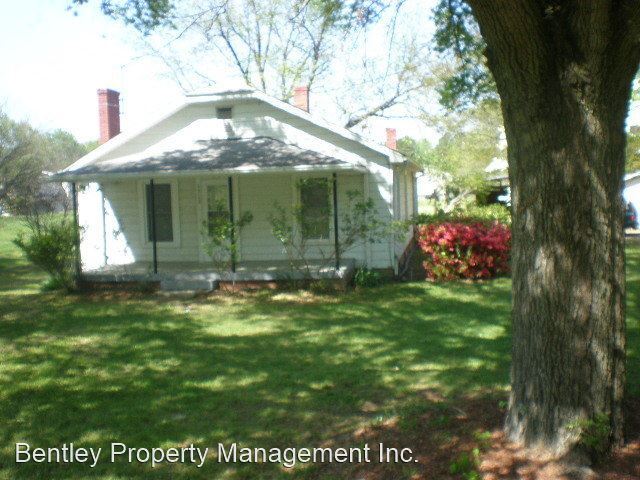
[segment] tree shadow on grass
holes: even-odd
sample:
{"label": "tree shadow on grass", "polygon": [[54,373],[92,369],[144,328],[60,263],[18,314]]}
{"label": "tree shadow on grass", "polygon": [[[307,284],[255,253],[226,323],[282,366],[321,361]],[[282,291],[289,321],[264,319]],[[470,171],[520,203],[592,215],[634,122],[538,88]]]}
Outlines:
{"label": "tree shadow on grass", "polygon": [[38,288],[46,278],[46,274],[40,270],[29,264],[26,260],[14,258],[0,258],[0,294],[3,293],[7,294],[12,292]]}
{"label": "tree shadow on grass", "polygon": [[306,304],[276,302],[267,297],[258,302],[246,305],[242,315],[277,315],[290,321],[292,330],[309,338],[328,338],[330,344],[368,356],[373,364],[387,375],[394,388],[409,387],[419,371],[444,391],[453,394],[475,388],[503,386],[508,382],[509,352],[509,292],[501,285],[455,284],[436,286],[415,283],[393,285],[358,294]]}
{"label": "tree shadow on grass", "polygon": [[626,293],[627,341],[627,382],[629,395],[634,396],[640,396],[640,287],[640,244],[637,242],[628,246],[626,260]]}
{"label": "tree shadow on grass", "polygon": [[[25,441],[35,446],[55,446],[63,443],[106,448],[112,440],[136,447],[174,446],[195,443],[203,447],[236,441],[247,446],[313,446],[350,430],[372,416],[362,411],[365,401],[384,405],[415,389],[423,376],[428,383],[448,383],[452,392],[482,384],[505,381],[507,357],[506,333],[495,331],[492,338],[475,337],[472,331],[485,321],[478,314],[494,316],[502,310],[489,302],[480,311],[469,302],[432,298],[423,286],[399,285],[379,289],[379,302],[358,294],[306,303],[280,302],[263,295],[229,304],[194,304],[191,312],[181,303],[142,299],[104,302],[77,296],[37,294],[3,298],[0,338],[5,362],[0,370],[1,436],[0,464],[11,478],[67,478],[80,475],[95,476],[119,475],[142,478],[276,478],[286,474],[276,465],[225,465],[210,458],[201,470],[192,466],[164,465],[151,470],[148,465],[100,462],[94,470],[81,465],[16,464],[14,460],[14,442]],[[462,318],[451,319],[441,309],[462,310]],[[462,329],[453,328],[458,321],[465,322]],[[477,367],[467,364],[476,355]]]}
{"label": "tree shadow on grass", "polygon": [[[357,361],[345,366],[357,376],[335,375],[335,385],[322,385],[326,378],[324,370],[336,369],[329,353],[318,350],[300,352],[290,341],[273,334],[219,338],[188,325],[188,320],[167,318],[159,323],[152,315],[134,311],[129,319],[95,316],[89,326],[94,336],[113,336],[113,343],[95,348],[88,344],[50,349],[56,341],[49,337],[40,350],[32,340],[15,361],[20,366],[14,374],[4,374],[4,380],[10,387],[4,390],[2,420],[6,436],[4,445],[20,440],[47,446],[69,441],[103,447],[110,441],[118,441],[133,446],[179,445],[194,442],[204,446],[222,442],[239,441],[248,444],[264,441],[268,445],[298,444],[330,427],[356,408],[355,401],[377,386],[373,372]],[[111,466],[103,464],[91,474],[126,472],[128,477],[136,473],[148,475],[148,469],[127,465]],[[227,468],[211,462],[200,472],[204,477]],[[16,469],[14,476],[35,474],[41,469]],[[185,326],[166,328],[166,323],[173,320],[185,320]],[[64,475],[65,469],[53,469],[47,473]],[[125,332],[113,332],[126,322]],[[5,466],[10,462],[3,450]],[[343,388],[351,395],[342,395]]]}
{"label": "tree shadow on grass", "polygon": [[[303,301],[300,297],[263,293],[234,297],[208,298],[190,302],[164,301],[144,295],[127,299],[41,294],[10,295],[0,291],[0,478],[76,478],[80,476],[122,478],[291,478],[278,465],[228,465],[209,458],[204,467],[164,465],[151,469],[149,465],[102,462],[94,469],[78,465],[14,464],[14,442],[26,441],[35,446],[55,446],[63,443],[106,448],[112,440],[134,447],[178,446],[193,443],[203,447],[238,442],[245,446],[317,446],[328,440],[349,436],[359,425],[401,408],[419,391],[433,387],[441,394],[456,396],[475,390],[501,388],[508,383],[509,355],[509,284],[505,279],[489,283],[433,285],[423,283],[399,284],[338,296],[315,296]],[[298,472],[297,478],[314,478],[313,469]],[[637,341],[637,328],[629,334],[630,344]]]}

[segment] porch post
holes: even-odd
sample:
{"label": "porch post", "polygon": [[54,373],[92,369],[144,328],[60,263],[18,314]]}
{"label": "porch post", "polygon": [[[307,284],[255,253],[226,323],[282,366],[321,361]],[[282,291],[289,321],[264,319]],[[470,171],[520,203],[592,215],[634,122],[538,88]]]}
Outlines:
{"label": "porch post", "polygon": [[74,227],[75,231],[74,236],[75,262],[75,274],[76,280],[79,280],[81,275],[81,264],[80,241],[80,233],[78,221],[77,187],[75,182],[72,182],[71,185],[72,203],[73,215]]}
{"label": "porch post", "polygon": [[334,240],[335,262],[335,267],[337,271],[340,267],[340,257],[339,240],[338,221],[337,180],[337,174],[333,172],[332,176],[333,182],[333,212]]}
{"label": "porch post", "polygon": [[236,271],[236,254],[235,250],[236,244],[234,222],[233,194],[233,187],[232,178],[230,175],[228,178],[228,193],[229,215],[229,220],[231,223],[232,227],[230,231],[231,253],[231,270],[234,274]]}
{"label": "porch post", "polygon": [[108,257],[106,227],[106,212],[104,192],[103,188],[103,184],[100,184],[101,204],[102,227],[103,237],[102,247],[103,249],[103,256],[104,266],[108,265]]}
{"label": "porch post", "polygon": [[157,248],[156,229],[156,223],[155,200],[155,191],[154,180],[150,178],[149,188],[150,186],[150,193],[149,206],[151,217],[151,235],[152,241],[153,263],[153,273],[158,274]]}

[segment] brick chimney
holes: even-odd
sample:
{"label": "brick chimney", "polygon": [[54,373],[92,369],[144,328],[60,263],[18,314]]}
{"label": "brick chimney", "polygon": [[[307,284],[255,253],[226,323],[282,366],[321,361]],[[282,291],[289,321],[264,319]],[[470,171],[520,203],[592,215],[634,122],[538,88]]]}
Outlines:
{"label": "brick chimney", "polygon": [[100,144],[102,144],[120,133],[120,119],[119,92],[109,89],[100,89],[97,91],[98,95],[99,117],[100,131]]}
{"label": "brick chimney", "polygon": [[397,150],[397,136],[396,129],[394,128],[386,128],[386,146],[391,149],[396,150]]}
{"label": "brick chimney", "polygon": [[294,102],[293,102],[295,106],[309,113],[309,88],[305,86],[301,86],[294,88],[294,92],[293,97]]}

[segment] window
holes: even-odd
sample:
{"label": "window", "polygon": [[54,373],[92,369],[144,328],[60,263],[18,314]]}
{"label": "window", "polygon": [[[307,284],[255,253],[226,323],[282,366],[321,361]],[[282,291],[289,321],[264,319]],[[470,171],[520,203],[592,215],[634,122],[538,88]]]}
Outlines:
{"label": "window", "polygon": [[229,218],[230,213],[228,207],[228,190],[226,186],[220,185],[207,185],[207,227],[209,235],[213,236],[221,226],[225,225]]}
{"label": "window", "polygon": [[301,181],[299,185],[302,222],[302,235],[304,239],[330,239],[331,214],[329,181],[325,178],[313,178]]}
{"label": "window", "polygon": [[216,117],[219,119],[231,119],[232,117],[232,108],[230,107],[219,108],[221,107],[217,108],[216,109]]}
{"label": "window", "polygon": [[[154,184],[153,210],[155,210],[155,229],[157,242],[173,242],[174,238],[172,211],[172,205],[171,184]],[[151,200],[151,185],[146,183],[145,190],[147,221],[147,235],[148,241],[153,241],[153,230]]]}

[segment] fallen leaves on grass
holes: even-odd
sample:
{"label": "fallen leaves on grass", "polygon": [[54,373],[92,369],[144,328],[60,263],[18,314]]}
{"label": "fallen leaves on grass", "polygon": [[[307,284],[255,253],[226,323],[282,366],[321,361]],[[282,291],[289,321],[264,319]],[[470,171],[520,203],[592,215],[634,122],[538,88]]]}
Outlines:
{"label": "fallen leaves on grass", "polygon": [[336,464],[322,465],[312,478],[356,478],[366,480],[406,479],[417,480],[458,480],[472,478],[487,480],[587,480],[591,479],[614,480],[640,480],[640,398],[633,399],[628,406],[627,420],[629,443],[615,452],[605,464],[593,469],[566,461],[547,457],[537,452],[525,449],[507,440],[502,432],[505,392],[487,392],[482,394],[448,399],[429,389],[415,398],[406,400],[391,416],[375,408],[374,402],[364,402],[363,411],[372,416],[371,421],[351,433],[334,440],[335,445],[344,446],[368,443],[374,452],[372,458],[377,459],[378,445],[412,449],[416,463],[400,463]]}

